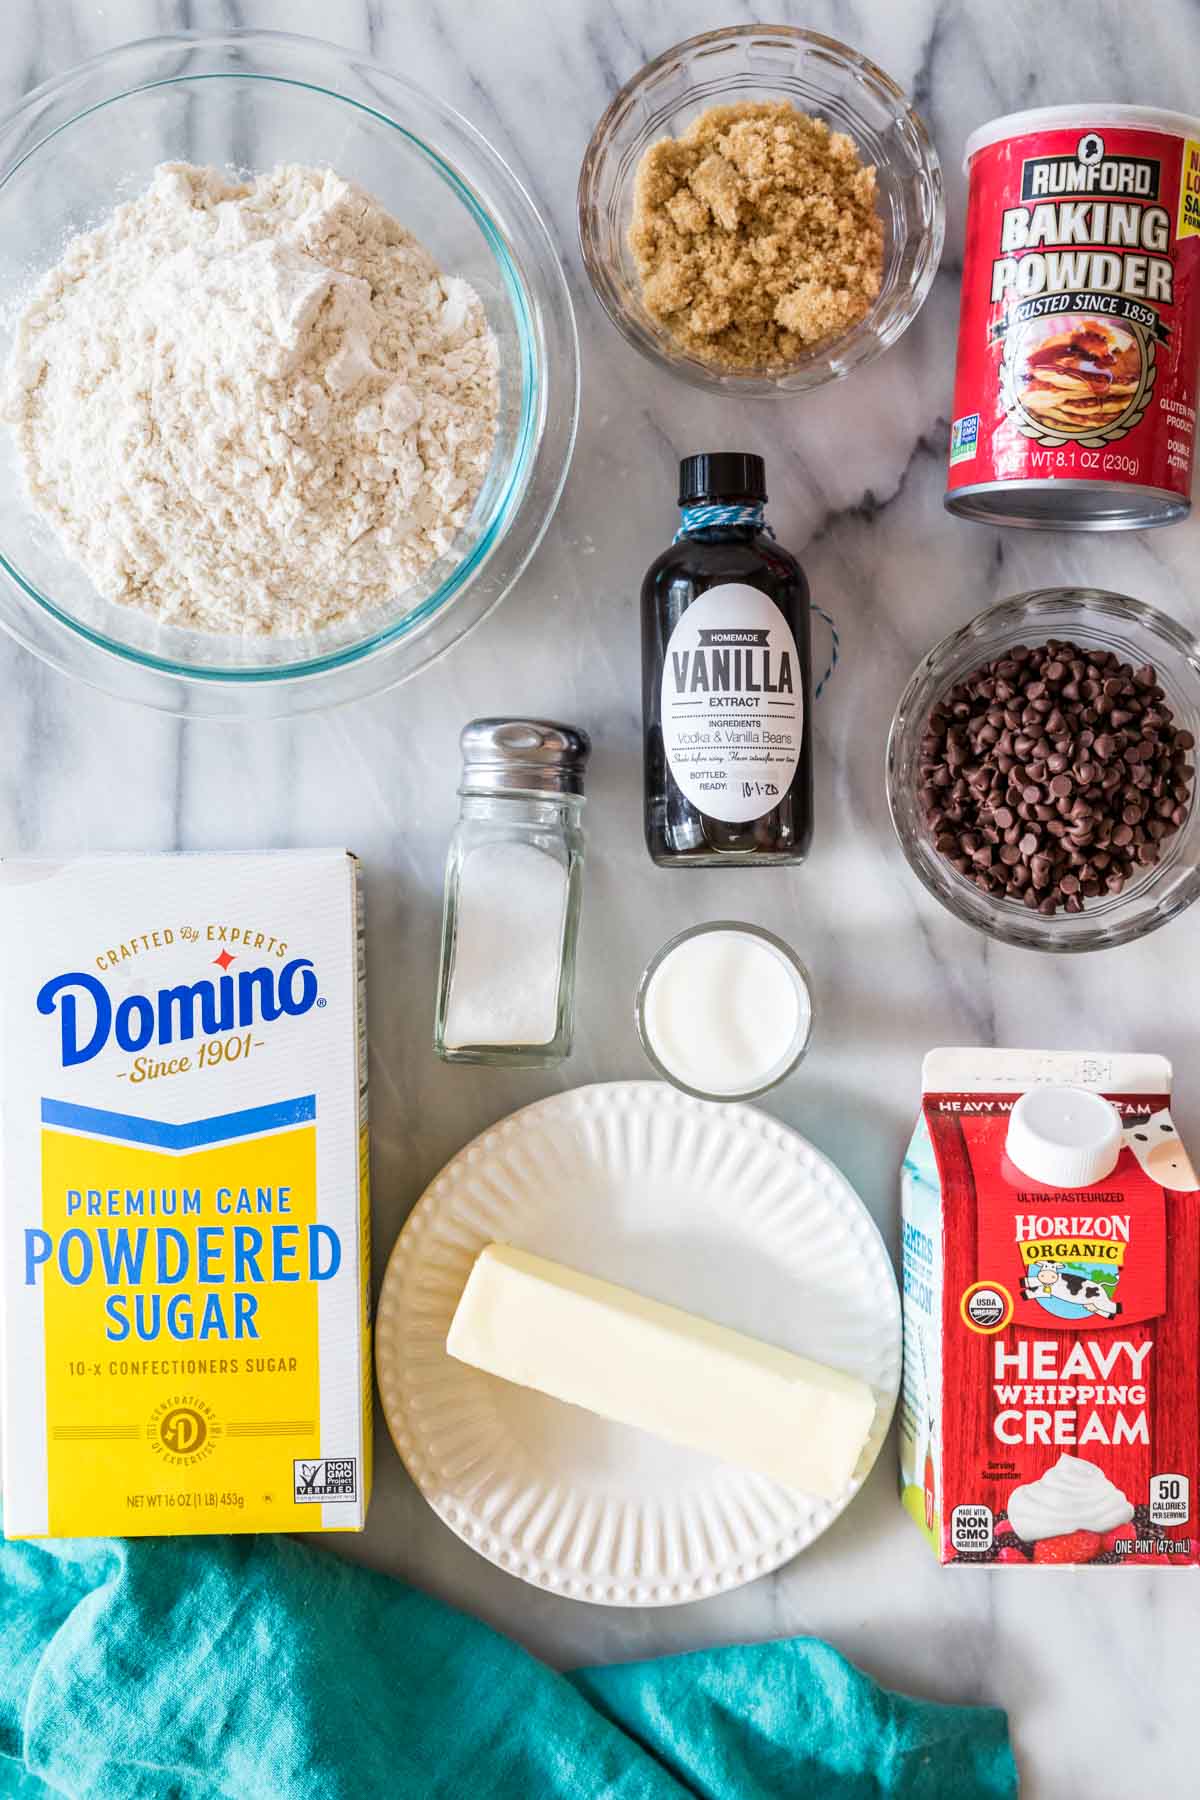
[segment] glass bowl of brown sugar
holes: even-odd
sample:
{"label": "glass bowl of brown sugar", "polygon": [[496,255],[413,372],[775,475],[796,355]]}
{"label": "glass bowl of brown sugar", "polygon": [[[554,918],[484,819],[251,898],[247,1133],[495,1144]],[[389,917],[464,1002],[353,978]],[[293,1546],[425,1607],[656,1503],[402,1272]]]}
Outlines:
{"label": "glass bowl of brown sugar", "polygon": [[[638,350],[693,384],[745,396],[783,396],[819,386],[876,357],[899,338],[918,313],[935,276],[945,235],[942,170],[925,125],[898,86],[867,58],[832,39],[795,27],[750,25],[703,33],[662,53],[625,84],[599,120],[583,159],[577,194],[581,250],[594,290],[614,325]],[[805,248],[801,223],[823,199],[828,214]],[[862,222],[873,269],[865,281],[852,223]],[[763,171],[779,175],[773,206],[751,197],[763,193]],[[863,171],[874,168],[874,204],[864,206]],[[838,307],[858,281],[862,308]],[[656,156],[662,163],[651,185],[648,166]],[[791,193],[784,162],[796,175]]]}
{"label": "glass bowl of brown sugar", "polygon": [[1134,598],[1090,588],[1036,590],[998,603],[937,644],[918,666],[897,707],[887,747],[887,792],[892,821],[908,862],[924,886],[957,918],[1008,944],[1067,953],[1111,947],[1138,939],[1173,918],[1200,896],[1200,818],[1194,777],[1195,747],[1200,734],[1200,643],[1172,619]]}

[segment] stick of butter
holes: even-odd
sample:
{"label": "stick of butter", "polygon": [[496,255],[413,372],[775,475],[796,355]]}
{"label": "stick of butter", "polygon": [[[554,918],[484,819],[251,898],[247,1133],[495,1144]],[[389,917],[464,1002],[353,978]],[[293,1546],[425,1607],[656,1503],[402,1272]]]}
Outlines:
{"label": "stick of butter", "polygon": [[875,1410],[874,1392],[863,1381],[675,1308],[518,1249],[492,1243],[479,1253],[447,1334],[447,1351],[452,1357],[496,1376],[768,1476],[784,1486],[826,1499],[837,1499],[847,1487],[871,1428]]}

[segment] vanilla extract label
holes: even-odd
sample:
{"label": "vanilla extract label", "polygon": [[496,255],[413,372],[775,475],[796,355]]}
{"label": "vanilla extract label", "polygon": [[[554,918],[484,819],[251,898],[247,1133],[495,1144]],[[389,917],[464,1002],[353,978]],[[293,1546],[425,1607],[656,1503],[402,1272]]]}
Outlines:
{"label": "vanilla extract label", "polygon": [[724,693],[732,696],[758,694],[792,694],[795,686],[795,650],[772,645],[770,629],[746,630],[716,628],[699,630],[697,646],[671,651],[671,675],[677,694]]}
{"label": "vanilla extract label", "polygon": [[785,617],[768,595],[743,583],[725,583],[708,590],[689,607],[671,634],[663,664],[661,706],[664,752],[673,777],[686,797],[705,815],[729,823],[746,823],[769,813],[789,790],[799,763],[804,725],[802,680],[796,643]]}

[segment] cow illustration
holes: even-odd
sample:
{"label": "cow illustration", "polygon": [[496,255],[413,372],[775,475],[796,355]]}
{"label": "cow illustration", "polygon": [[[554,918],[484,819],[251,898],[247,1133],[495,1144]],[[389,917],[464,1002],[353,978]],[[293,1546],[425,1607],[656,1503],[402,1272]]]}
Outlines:
{"label": "cow illustration", "polygon": [[1121,1306],[1104,1285],[1052,1261],[1040,1260],[1030,1265],[1022,1280],[1022,1293],[1025,1298],[1044,1303],[1051,1299],[1073,1305],[1107,1320],[1121,1313]]}
{"label": "cow illustration", "polygon": [[1130,1150],[1141,1167],[1153,1181],[1165,1189],[1173,1191],[1191,1191],[1200,1187],[1200,1180],[1180,1139],[1168,1109],[1164,1109],[1153,1114],[1146,1120],[1130,1126],[1123,1134],[1123,1142]]}

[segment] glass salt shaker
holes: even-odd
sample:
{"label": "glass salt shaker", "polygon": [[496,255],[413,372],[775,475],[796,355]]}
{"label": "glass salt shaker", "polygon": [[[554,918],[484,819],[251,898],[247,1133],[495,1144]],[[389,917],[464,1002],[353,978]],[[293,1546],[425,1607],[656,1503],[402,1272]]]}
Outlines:
{"label": "glass salt shaker", "polygon": [[574,1026],[575,959],[580,910],[584,840],[581,823],[584,774],[591,747],[587,733],[575,727],[539,720],[485,718],[471,721],[461,734],[460,816],[448,854],[434,1048],[445,1061],[531,1067],[556,1065],[570,1053]]}

